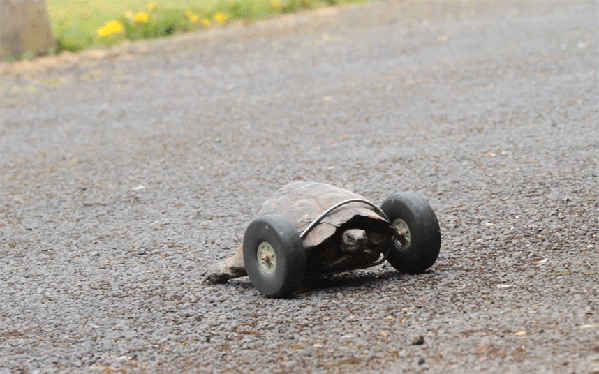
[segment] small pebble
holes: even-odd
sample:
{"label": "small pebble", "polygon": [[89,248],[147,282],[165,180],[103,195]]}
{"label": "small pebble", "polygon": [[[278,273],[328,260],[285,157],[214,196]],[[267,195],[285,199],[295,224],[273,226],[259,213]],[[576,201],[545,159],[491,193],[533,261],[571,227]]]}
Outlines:
{"label": "small pebble", "polygon": [[142,248],[140,248],[139,250],[138,248],[137,254],[140,255],[146,255],[147,253],[146,249]]}
{"label": "small pebble", "polygon": [[423,345],[424,343],[424,337],[421,335],[417,336],[415,336],[412,340],[412,345]]}

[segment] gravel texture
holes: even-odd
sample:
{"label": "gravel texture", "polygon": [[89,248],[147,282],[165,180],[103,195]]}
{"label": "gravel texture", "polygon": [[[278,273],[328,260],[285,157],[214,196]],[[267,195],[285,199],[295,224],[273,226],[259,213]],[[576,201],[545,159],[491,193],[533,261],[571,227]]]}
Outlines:
{"label": "gravel texture", "polygon": [[[397,2],[393,1],[317,11],[228,29],[29,62],[0,66],[0,373],[114,372],[223,373],[394,373],[398,372],[599,373],[599,30],[597,2]],[[387,265],[310,282],[293,300],[264,299],[245,277],[217,287],[200,284],[204,266],[232,254],[261,202],[279,187],[298,178],[338,184],[379,202],[393,192],[415,191],[427,198],[439,217],[444,239],[440,257],[430,272],[415,276],[398,273]]]}

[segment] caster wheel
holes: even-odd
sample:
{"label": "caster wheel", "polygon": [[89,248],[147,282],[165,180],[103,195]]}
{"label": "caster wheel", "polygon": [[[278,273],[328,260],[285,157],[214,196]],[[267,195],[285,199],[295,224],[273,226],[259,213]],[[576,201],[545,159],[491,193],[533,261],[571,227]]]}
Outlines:
{"label": "caster wheel", "polygon": [[284,298],[289,297],[301,287],[304,277],[306,262],[302,241],[295,227],[284,217],[272,214],[260,217],[253,221],[246,230],[243,241],[243,254],[246,271],[253,285],[265,296],[275,298]]}
{"label": "caster wheel", "polygon": [[396,232],[395,237],[392,241],[390,251],[387,260],[394,268],[401,272],[413,274],[421,273],[431,267],[435,262],[439,254],[441,245],[441,237],[440,226],[433,210],[424,198],[414,193],[391,194],[382,204],[381,208],[389,219]]}

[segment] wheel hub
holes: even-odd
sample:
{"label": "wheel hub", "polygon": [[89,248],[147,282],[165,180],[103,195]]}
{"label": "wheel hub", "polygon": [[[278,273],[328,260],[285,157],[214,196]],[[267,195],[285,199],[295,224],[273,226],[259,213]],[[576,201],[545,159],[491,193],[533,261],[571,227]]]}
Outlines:
{"label": "wheel hub", "polygon": [[266,273],[271,274],[275,272],[276,266],[276,257],[274,249],[268,242],[261,242],[258,247],[257,254],[257,258],[260,269]]}
{"label": "wheel hub", "polygon": [[394,242],[397,248],[401,249],[405,249],[411,246],[411,233],[409,227],[405,221],[400,218],[398,218],[393,221],[392,225],[396,232],[396,237],[394,238]]}

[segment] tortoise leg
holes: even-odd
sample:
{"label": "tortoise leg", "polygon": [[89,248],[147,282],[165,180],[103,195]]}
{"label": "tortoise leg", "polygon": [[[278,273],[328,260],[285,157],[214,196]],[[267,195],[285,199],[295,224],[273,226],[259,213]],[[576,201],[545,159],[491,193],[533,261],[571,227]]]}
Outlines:
{"label": "tortoise leg", "polygon": [[236,254],[223,261],[209,265],[206,270],[206,274],[203,283],[206,284],[220,284],[225,283],[230,279],[241,277],[246,275],[243,254],[243,248],[241,245],[236,253]]}

